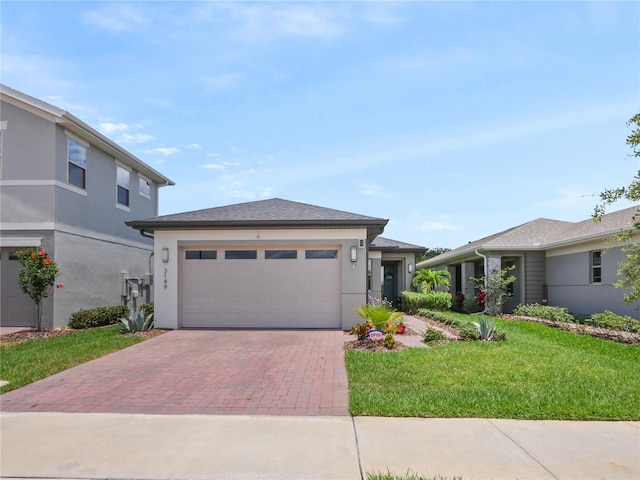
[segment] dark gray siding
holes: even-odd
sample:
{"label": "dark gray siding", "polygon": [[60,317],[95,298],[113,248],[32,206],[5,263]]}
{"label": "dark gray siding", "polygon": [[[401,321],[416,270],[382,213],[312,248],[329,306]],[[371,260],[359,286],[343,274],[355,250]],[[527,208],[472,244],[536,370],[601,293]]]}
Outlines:
{"label": "dark gray siding", "polygon": [[546,261],[544,252],[527,252],[525,256],[525,303],[529,304],[534,303],[542,303],[544,296],[544,286],[546,282]]}

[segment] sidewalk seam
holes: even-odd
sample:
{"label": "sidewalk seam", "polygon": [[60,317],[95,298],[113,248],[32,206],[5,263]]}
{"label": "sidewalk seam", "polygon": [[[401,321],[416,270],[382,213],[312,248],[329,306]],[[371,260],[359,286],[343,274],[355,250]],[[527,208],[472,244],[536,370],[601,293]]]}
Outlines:
{"label": "sidewalk seam", "polygon": [[516,441],[510,436],[496,425],[490,418],[486,420],[496,429],[506,437],[528,456],[539,465],[546,471],[555,479],[559,480],[559,477],[557,476],[536,458],[524,448]]}
{"label": "sidewalk seam", "polygon": [[355,423],[355,417],[351,416],[353,430],[355,442],[357,462],[358,462],[358,466],[360,474],[360,478],[361,480],[365,480],[364,473],[362,467],[360,451],[358,438],[357,431]]}

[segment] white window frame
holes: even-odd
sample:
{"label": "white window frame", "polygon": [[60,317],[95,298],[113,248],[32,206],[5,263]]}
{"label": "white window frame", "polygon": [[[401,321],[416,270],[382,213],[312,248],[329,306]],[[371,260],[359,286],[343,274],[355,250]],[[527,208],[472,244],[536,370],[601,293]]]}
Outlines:
{"label": "white window frame", "polygon": [[[139,179],[138,184],[139,195],[145,198],[150,199],[151,199],[151,195],[153,184],[151,180],[144,176],[140,174],[138,174]],[[146,183],[149,187],[149,193],[143,192],[140,188],[140,187],[142,183]]]}
{"label": "white window frame", "polygon": [[[115,191],[116,195],[116,207],[125,211],[130,211],[131,197],[131,176],[132,170],[127,166],[121,163],[116,161],[116,187]],[[120,168],[128,173],[128,186],[126,187],[120,184],[118,178],[118,172]],[[128,205],[120,203],[118,194],[119,192],[119,188],[127,189],[128,193]]]}
{"label": "white window frame", "polygon": [[[65,131],[67,138],[67,167],[66,171],[67,175],[67,184],[81,192],[86,192],[87,188],[88,178],[88,151],[90,144],[67,131]],[[69,173],[69,165],[70,163],[79,168],[84,169],[84,185],[82,187],[70,182]],[[70,158],[70,140],[81,146],[85,147],[85,153],[84,166],[76,161],[75,161]]]}

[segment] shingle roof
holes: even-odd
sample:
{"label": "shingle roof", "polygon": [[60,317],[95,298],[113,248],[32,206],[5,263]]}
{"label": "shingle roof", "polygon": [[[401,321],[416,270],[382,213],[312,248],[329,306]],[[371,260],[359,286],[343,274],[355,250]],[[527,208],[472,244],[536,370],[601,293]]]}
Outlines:
{"label": "shingle roof", "polygon": [[370,249],[374,250],[391,251],[397,251],[420,252],[426,251],[428,249],[425,247],[416,245],[398,241],[379,236],[378,235],[371,243]]}
{"label": "shingle roof", "polygon": [[266,227],[276,228],[287,227],[349,227],[364,226],[371,229],[370,234],[380,234],[389,220],[361,215],[303,203],[275,198],[266,200],[256,201],[187,212],[155,217],[150,219],[127,222],[127,225],[137,229],[151,231],[159,229],[190,229]]}
{"label": "shingle roof", "polygon": [[444,260],[464,256],[478,250],[543,250],[567,244],[576,243],[590,239],[606,238],[621,230],[631,228],[632,216],[640,207],[640,205],[625,209],[602,216],[600,222],[594,222],[592,218],[578,222],[570,222],[540,218],[472,242],[422,262],[419,266],[427,266],[439,264]]}

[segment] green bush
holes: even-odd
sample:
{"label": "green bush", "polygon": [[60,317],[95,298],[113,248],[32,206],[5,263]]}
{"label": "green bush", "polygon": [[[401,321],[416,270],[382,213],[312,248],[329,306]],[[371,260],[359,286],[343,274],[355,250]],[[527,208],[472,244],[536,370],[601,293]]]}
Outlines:
{"label": "green bush", "polygon": [[149,315],[154,314],[154,304],[152,303],[144,303],[146,304],[142,304],[140,307],[143,311],[146,318]]}
{"label": "green bush", "polygon": [[119,323],[121,318],[129,315],[129,308],[125,305],[119,305],[117,306],[112,306],[100,307],[87,310],[81,310],[72,314],[68,323],[68,327],[75,329],[84,329],[103,326],[116,324]]}
{"label": "green bush", "polygon": [[516,315],[539,318],[557,322],[575,322],[575,318],[570,314],[566,308],[562,307],[558,307],[536,304],[521,305],[516,306],[514,313]]}
{"label": "green bush", "polygon": [[450,292],[432,292],[426,293],[406,291],[402,293],[403,299],[403,304],[405,312],[412,315],[417,313],[419,309],[423,309],[439,311],[447,311],[451,309],[452,301]]}
{"label": "green bush", "polygon": [[445,333],[438,329],[433,327],[428,327],[423,334],[423,339],[421,340],[425,343],[438,343],[448,341],[449,337]]}
{"label": "green bush", "polygon": [[628,316],[620,316],[610,311],[606,310],[604,311],[606,312],[592,315],[590,319],[585,320],[584,323],[587,325],[621,331],[626,331],[634,333],[640,333],[640,321]]}
{"label": "green bush", "polygon": [[480,335],[477,328],[471,323],[466,323],[466,322],[458,326],[459,334],[459,338],[462,340],[469,341],[480,340]]}
{"label": "green bush", "polygon": [[426,309],[419,309],[417,314],[423,317],[429,318],[437,321],[442,322],[450,326],[457,328],[466,322],[461,321],[445,313]]}

